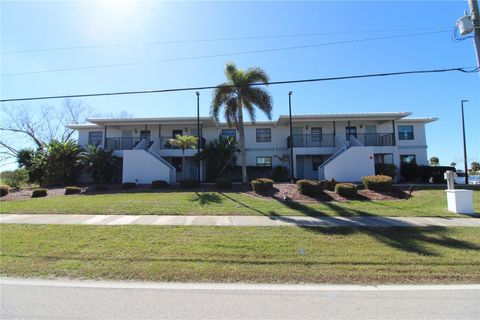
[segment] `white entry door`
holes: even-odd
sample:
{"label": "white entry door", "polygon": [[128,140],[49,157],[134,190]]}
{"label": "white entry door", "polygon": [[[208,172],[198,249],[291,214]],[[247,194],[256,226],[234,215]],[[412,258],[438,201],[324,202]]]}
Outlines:
{"label": "white entry door", "polygon": [[296,147],[303,147],[305,146],[304,143],[303,127],[292,127],[293,141],[293,146]]}
{"label": "white entry door", "polygon": [[365,125],[365,141],[364,141],[366,146],[377,146],[378,144],[377,133],[377,129],[376,125]]}

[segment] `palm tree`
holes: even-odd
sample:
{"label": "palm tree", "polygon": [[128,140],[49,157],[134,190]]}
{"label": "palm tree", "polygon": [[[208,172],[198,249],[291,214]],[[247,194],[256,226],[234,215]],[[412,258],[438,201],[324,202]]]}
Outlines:
{"label": "palm tree", "polygon": [[169,139],[169,144],[177,147],[181,149],[182,149],[182,170],[184,170],[185,166],[185,149],[189,149],[191,148],[195,149],[197,145],[197,137],[188,135],[176,135],[176,137],[175,138]]}
{"label": "palm tree", "polygon": [[271,119],[272,105],[272,99],[269,93],[265,89],[252,85],[255,84],[268,84],[269,78],[265,71],[257,67],[249,68],[245,71],[238,69],[234,62],[226,63],[225,70],[225,74],[228,81],[217,86],[213,93],[213,100],[211,106],[211,113],[218,121],[222,106],[224,111],[224,116],[229,126],[233,123],[239,132],[239,137],[240,155],[242,171],[242,179],[244,183],[248,182],[247,178],[244,125],[243,114],[244,110],[247,112],[252,123],[255,122],[255,106],[265,113],[269,120]]}

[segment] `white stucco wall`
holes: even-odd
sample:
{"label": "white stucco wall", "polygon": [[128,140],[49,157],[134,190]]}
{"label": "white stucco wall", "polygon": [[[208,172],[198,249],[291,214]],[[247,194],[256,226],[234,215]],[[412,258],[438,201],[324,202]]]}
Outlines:
{"label": "white stucco wall", "polygon": [[325,179],[329,179],[333,178],[337,181],[346,182],[359,182],[363,176],[371,175],[375,174],[373,147],[351,147],[339,155],[332,161],[324,166]]}
{"label": "white stucco wall", "polygon": [[160,161],[147,151],[143,150],[123,150],[123,169],[122,182],[135,182],[139,184],[149,184],[155,180],[162,180],[170,182],[170,167],[169,167]]}

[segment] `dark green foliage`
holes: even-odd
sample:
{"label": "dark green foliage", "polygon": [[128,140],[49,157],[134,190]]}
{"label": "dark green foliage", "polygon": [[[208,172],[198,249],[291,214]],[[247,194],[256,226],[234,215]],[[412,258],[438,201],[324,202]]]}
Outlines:
{"label": "dark green foliage", "polygon": [[401,169],[401,175],[405,181],[425,182],[442,183],[444,182],[444,173],[449,170],[457,172],[455,168],[450,166],[419,166],[415,164],[402,164]]}
{"label": "dark green foliage", "polygon": [[323,190],[325,190],[334,191],[335,185],[338,183],[332,178],[328,180],[322,180],[320,183],[321,186]]}
{"label": "dark green foliage", "polygon": [[357,189],[355,185],[350,183],[337,183],[335,187],[335,193],[336,193],[341,196],[347,198],[352,198],[356,196],[357,194]]}
{"label": "dark green foliage", "polygon": [[378,175],[384,175],[389,176],[393,178],[395,177],[397,169],[397,166],[393,164],[383,163],[376,163],[375,166],[375,174]]}
{"label": "dark green foliage", "polygon": [[222,178],[220,178],[215,180],[215,187],[219,189],[231,189],[232,187],[232,182],[230,180]]}
{"label": "dark green foliage", "polygon": [[275,166],[272,171],[271,178],[276,182],[284,182],[289,181],[289,171],[286,167],[282,166]]}
{"label": "dark green foliage", "polygon": [[265,192],[273,188],[273,180],[266,178],[261,178],[251,181],[251,185],[253,190],[257,193],[260,193]]}
{"label": "dark green foliage", "polygon": [[160,189],[167,188],[169,184],[166,181],[162,180],[154,180],[156,181],[152,181],[151,185],[153,189]]}
{"label": "dark green foliage", "polygon": [[125,190],[129,189],[133,189],[136,188],[137,184],[134,182],[125,182],[124,184],[123,182],[121,188]]}
{"label": "dark green foliage", "polygon": [[235,154],[237,151],[237,145],[236,141],[232,138],[225,139],[215,140],[208,143],[202,151],[199,157],[206,162],[206,180],[211,182],[217,178],[222,176],[227,169],[235,166]]}
{"label": "dark green foliage", "polygon": [[34,152],[30,150],[22,150],[17,159],[20,165],[25,168],[28,172],[30,182],[35,182],[43,186],[62,185],[74,183],[80,174],[83,167],[82,149],[76,142],[70,141],[61,142],[53,139],[44,149],[40,149]]}
{"label": "dark green foliage", "polygon": [[300,194],[308,196],[313,197],[319,196],[323,191],[323,189],[320,182],[312,180],[298,180],[297,183],[297,189]]}
{"label": "dark green foliage", "polygon": [[108,186],[103,184],[98,184],[100,185],[95,185],[94,190],[97,191],[104,191],[108,190]]}
{"label": "dark green foliage", "polygon": [[[261,178],[270,178],[271,174],[271,168],[267,167],[247,166],[248,180],[250,181]],[[232,181],[238,182],[242,181],[242,171],[241,166],[233,166],[226,169],[221,178],[226,178]]]}
{"label": "dark green foliage", "polygon": [[183,189],[191,189],[196,188],[199,186],[199,182],[197,180],[191,179],[182,179],[184,180],[180,180],[180,187]]}
{"label": "dark green foliage", "polygon": [[32,191],[32,198],[43,197],[47,196],[48,190],[44,188],[37,188]]}
{"label": "dark green foliage", "polygon": [[374,176],[368,176],[362,177],[362,182],[365,188],[369,190],[377,191],[382,192],[386,192],[391,191],[392,187],[392,181],[393,181],[392,177],[384,175],[376,175]]}
{"label": "dark green foliage", "polygon": [[68,186],[66,187],[65,188],[65,195],[79,194],[82,191],[81,188],[74,186]]}
{"label": "dark green foliage", "polygon": [[12,188],[12,189],[19,190],[21,186],[22,185],[28,182],[28,172],[25,168],[21,168],[11,171],[4,171],[0,173],[0,179],[6,184]]}
{"label": "dark green foliage", "polygon": [[113,151],[105,150],[94,145],[87,145],[85,152],[83,154],[83,160],[87,171],[90,175],[94,183],[110,183],[115,172],[115,163],[116,157],[112,155]]}
{"label": "dark green foliage", "polygon": [[5,196],[9,194],[9,186],[5,185],[0,185],[0,197],[1,197]]}

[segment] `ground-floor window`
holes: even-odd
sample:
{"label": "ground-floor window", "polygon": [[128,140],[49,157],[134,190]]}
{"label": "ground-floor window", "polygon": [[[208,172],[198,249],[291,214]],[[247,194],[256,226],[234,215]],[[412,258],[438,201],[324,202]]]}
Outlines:
{"label": "ground-floor window", "polygon": [[272,167],[272,157],[257,157],[256,159],[257,167]]}
{"label": "ground-floor window", "polygon": [[400,162],[403,164],[412,164],[416,163],[416,156],[414,155],[400,155]]}

